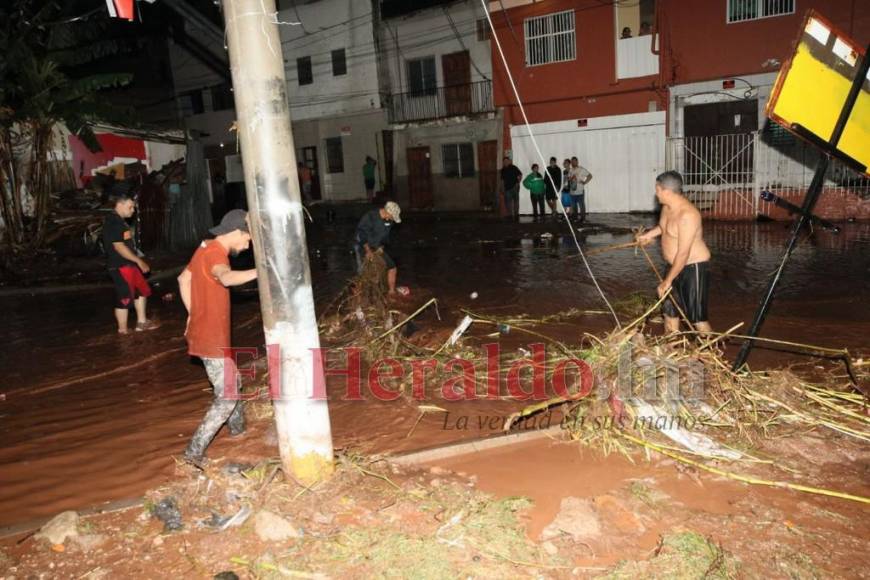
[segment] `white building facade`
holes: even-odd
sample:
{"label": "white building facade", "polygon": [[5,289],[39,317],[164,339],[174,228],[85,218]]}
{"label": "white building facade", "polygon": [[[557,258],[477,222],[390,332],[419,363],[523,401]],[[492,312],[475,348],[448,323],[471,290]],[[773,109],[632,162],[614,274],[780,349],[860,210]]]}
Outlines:
{"label": "white building facade", "polygon": [[437,7],[421,10],[382,20],[378,32],[389,93],[385,98],[384,105],[392,131],[395,193],[399,200],[416,209],[477,209],[492,205],[498,188],[498,177],[501,123],[492,102],[492,72],[489,30],[481,4],[472,0],[460,0]]}
{"label": "white building facade", "polygon": [[[312,170],[314,178],[313,194],[315,198],[333,201],[364,200],[366,195],[362,173],[365,156],[383,159],[382,133],[387,127],[385,114],[382,108],[374,30],[377,14],[377,0],[298,0],[278,2],[281,41],[297,158]],[[235,114],[231,83],[179,45],[172,44],[170,53],[180,114],[184,119],[186,128],[197,131],[204,145],[212,175],[222,175],[229,185],[243,180],[237,137],[234,130]],[[187,31],[215,54],[226,58],[226,49],[213,33],[186,22]],[[381,176],[378,187],[385,182]]]}

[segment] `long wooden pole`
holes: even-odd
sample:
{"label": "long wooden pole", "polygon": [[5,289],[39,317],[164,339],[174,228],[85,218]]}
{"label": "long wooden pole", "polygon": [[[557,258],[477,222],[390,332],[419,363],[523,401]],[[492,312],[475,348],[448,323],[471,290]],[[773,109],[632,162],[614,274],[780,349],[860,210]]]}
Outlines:
{"label": "long wooden pole", "polygon": [[298,183],[281,42],[278,30],[275,0],[223,0],[223,4],[240,142],[258,278],[263,323],[267,344],[280,348],[280,395],[273,400],[280,453],[285,473],[306,486],[329,475],[333,469],[333,446],[326,398],[316,398],[314,384],[323,384],[323,368],[316,365],[312,350],[320,347],[305,235],[303,210]]}

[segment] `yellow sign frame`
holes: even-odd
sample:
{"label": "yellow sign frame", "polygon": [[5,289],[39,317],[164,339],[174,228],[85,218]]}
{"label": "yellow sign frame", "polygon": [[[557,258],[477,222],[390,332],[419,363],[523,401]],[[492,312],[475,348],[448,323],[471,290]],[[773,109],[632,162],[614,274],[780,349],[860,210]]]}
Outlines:
{"label": "yellow sign frame", "polygon": [[825,18],[812,9],[805,18],[792,55],[780,70],[766,109],[767,116],[797,136],[842,159],[867,176],[870,165],[870,75],[866,78],[836,148],[831,147],[830,139],[862,60],[865,56],[865,50]]}

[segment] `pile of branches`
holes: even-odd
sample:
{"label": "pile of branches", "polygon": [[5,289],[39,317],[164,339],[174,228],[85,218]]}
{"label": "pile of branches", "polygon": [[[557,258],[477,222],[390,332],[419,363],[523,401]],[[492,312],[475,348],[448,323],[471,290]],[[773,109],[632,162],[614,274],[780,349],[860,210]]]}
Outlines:
{"label": "pile of branches", "polygon": [[[568,376],[566,393],[522,408],[505,422],[505,431],[528,428],[528,422],[546,413],[560,416],[558,421],[571,438],[609,453],[615,451],[630,457],[638,450],[657,452],[692,467],[748,483],[779,487],[870,503],[866,498],[782,480],[772,481],[730,471],[722,465],[766,464],[794,476],[797,470],[767,456],[764,450],[769,441],[792,434],[823,431],[864,443],[870,442],[870,416],[865,395],[870,374],[863,360],[853,361],[848,351],[760,338],[754,340],[842,363],[845,374],[831,372],[823,384],[814,384],[788,370],[732,372],[722,349],[727,341],[748,338],[734,333],[739,326],[722,333],[703,333],[693,330],[658,337],[644,331],[647,321],[655,316],[666,296],[656,302],[632,295],[632,308],[649,305],[639,316],[603,337],[582,333],[575,342],[564,342],[546,334],[546,330],[560,324],[576,329],[579,318],[596,312],[574,309],[537,319],[522,315],[491,317],[463,309],[464,318],[449,339],[426,345],[404,339],[402,328],[436,300],[430,300],[414,313],[395,322],[387,305],[384,262],[380,258],[366,262],[363,272],[349,284],[323,318],[320,328],[328,338],[361,348],[370,361],[388,355],[400,361],[420,356],[439,362],[427,388],[456,376],[456,360],[473,369],[472,391],[479,397],[489,396],[488,354],[481,346],[508,332],[545,347],[543,362],[525,348],[500,350],[499,385],[504,385],[509,367],[521,358],[536,368],[542,363],[546,384],[553,385],[553,373],[566,362],[585,361],[592,374],[591,385],[579,372]],[[419,405],[421,415],[445,410],[431,405]],[[531,392],[528,377],[520,378],[525,393]]]}
{"label": "pile of branches", "polygon": [[[727,332],[702,334],[692,331],[658,337],[643,333],[643,321],[657,309],[658,303],[638,320],[601,338],[587,335],[587,347],[573,347],[549,338],[557,353],[548,363],[548,369],[569,358],[581,358],[589,363],[594,377],[593,390],[575,389],[572,393],[529,406],[514,414],[504,427],[508,431],[537,414],[560,412],[563,426],[571,438],[608,452],[617,451],[629,457],[639,449],[657,452],[688,466],[747,483],[785,488],[868,503],[868,498],[783,480],[773,481],[731,471],[726,466],[740,463],[769,465],[794,477],[799,470],[767,455],[766,443],[785,436],[820,431],[864,443],[870,442],[870,415],[865,394],[869,374],[863,360],[853,361],[848,351],[767,339],[755,339],[842,363],[845,373],[830,371],[824,384],[814,384],[788,370],[732,372],[720,347],[725,340],[747,338]],[[519,328],[543,339],[540,332]]]}
{"label": "pile of branches", "polygon": [[386,263],[380,254],[374,253],[364,261],[361,272],[348,283],[344,289],[325,310],[319,324],[321,332],[328,338],[335,342],[342,343],[352,342],[358,344],[366,343],[392,326],[392,316],[387,304]]}

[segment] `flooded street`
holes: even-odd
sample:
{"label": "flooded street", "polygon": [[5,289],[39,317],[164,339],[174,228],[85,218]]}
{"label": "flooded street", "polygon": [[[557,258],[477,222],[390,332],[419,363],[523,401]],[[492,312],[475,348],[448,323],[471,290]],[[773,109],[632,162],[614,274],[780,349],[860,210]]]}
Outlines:
{"label": "flooded street", "polygon": [[[110,287],[85,292],[0,297],[7,339],[0,364],[4,378],[0,391],[0,527],[107,501],[137,496],[173,474],[174,463],[200,419],[211,396],[202,366],[188,358],[182,335],[185,317],[180,300],[162,301],[160,295],[177,291],[173,277],[158,286],[149,305],[161,328],[121,339],[114,335]],[[574,308],[599,311],[605,309],[579,258],[564,223],[507,223],[470,215],[409,214],[395,233],[390,252],[399,264],[399,283],[410,286],[413,298],[436,296],[445,325],[453,325],[460,307],[493,314],[525,314],[540,316]],[[768,337],[849,350],[856,355],[867,355],[870,332],[870,223],[844,224],[838,236],[820,230],[799,245],[787,269],[762,334]],[[713,253],[710,307],[712,327],[722,331],[752,317],[769,274],[777,267],[789,230],[783,223],[756,224],[715,222],[705,224],[705,238]],[[423,421],[409,437],[415,416],[397,404],[336,402],[331,409],[336,447],[383,452],[425,447],[463,435],[444,431],[437,420]],[[355,267],[349,245],[356,222],[349,214],[330,222],[319,215],[309,231],[311,266],[318,306],[323,307],[345,284]],[[653,296],[657,282],[643,257],[628,249],[592,255],[590,263],[604,291],[612,301],[638,290]],[[593,226],[577,234],[587,250],[632,240],[630,228],[652,225],[652,216],[593,215]],[[254,346],[263,344],[256,292],[242,292],[234,298],[234,345]],[[749,360],[752,367],[773,367],[811,360],[767,349],[756,349]],[[590,314],[566,333],[576,341],[585,332],[607,331],[613,324],[608,315]],[[271,434],[256,431],[237,441],[219,434],[209,454],[221,454],[241,446],[257,444]],[[375,405],[375,413],[361,412],[360,405]],[[662,268],[657,247],[650,251]]]}

